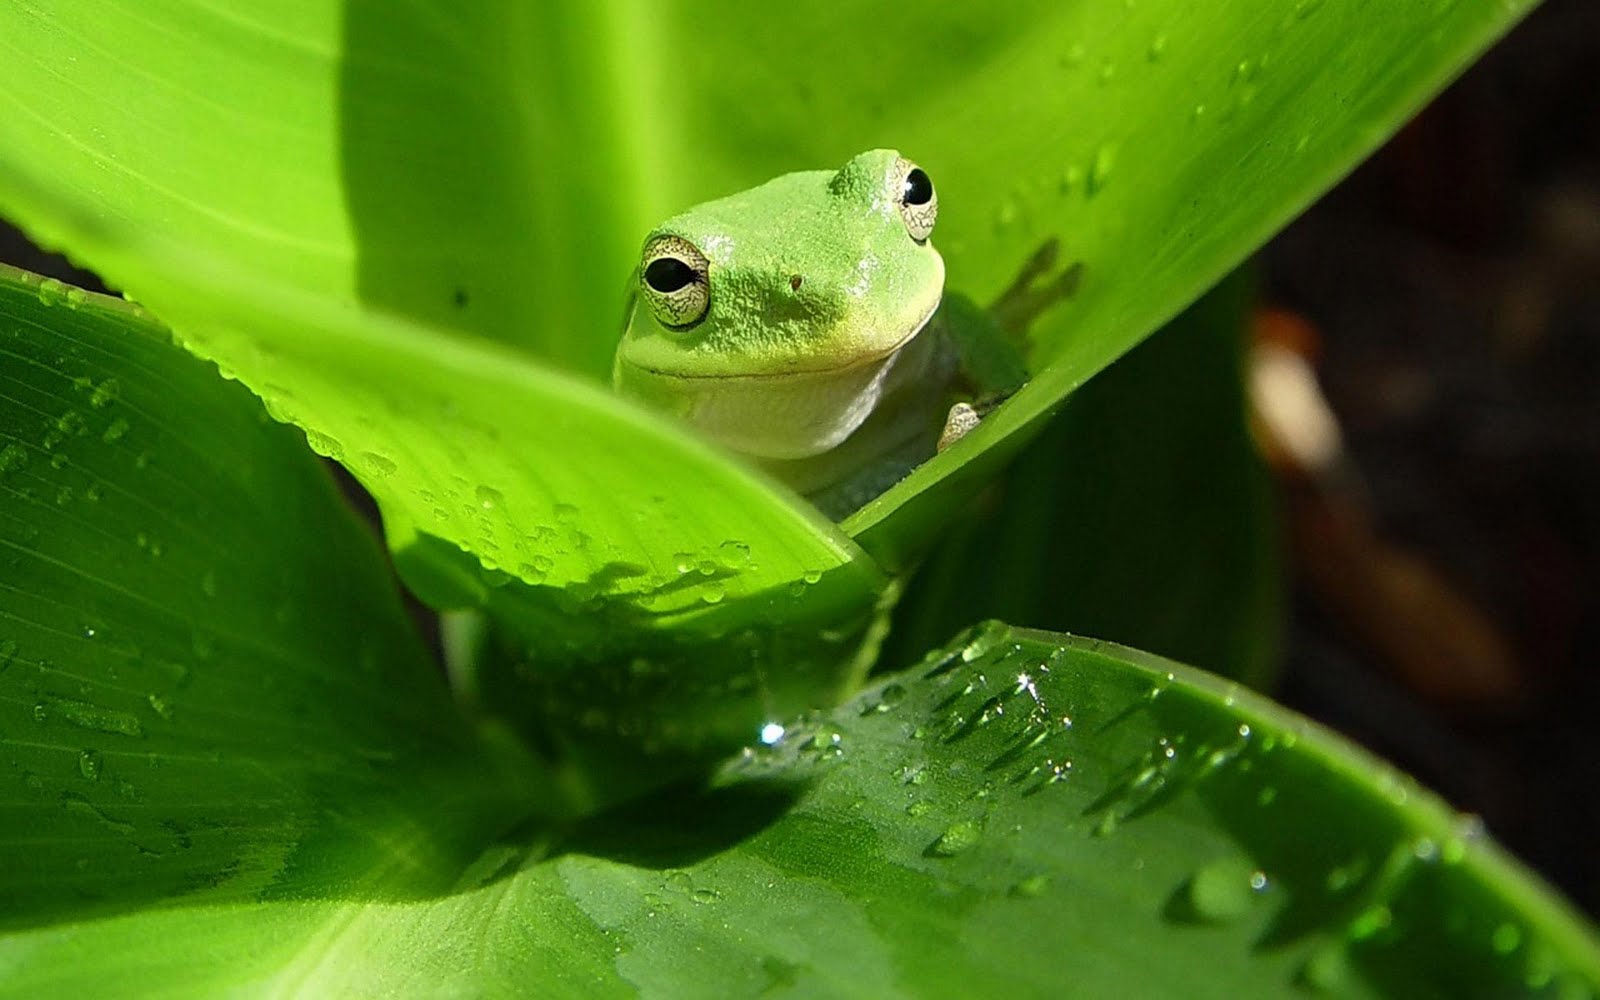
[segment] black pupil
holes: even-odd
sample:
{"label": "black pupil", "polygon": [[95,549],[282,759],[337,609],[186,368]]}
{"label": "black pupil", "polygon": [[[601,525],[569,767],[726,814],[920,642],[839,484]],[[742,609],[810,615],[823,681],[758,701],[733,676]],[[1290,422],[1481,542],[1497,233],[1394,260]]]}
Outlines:
{"label": "black pupil", "polygon": [[913,168],[906,176],[903,186],[903,203],[910,205],[921,205],[926,204],[932,199],[933,193],[932,182],[926,173],[920,168]]}
{"label": "black pupil", "polygon": [[644,274],[645,281],[654,290],[660,293],[671,293],[679,290],[692,283],[696,276],[694,269],[683,261],[673,257],[662,257],[654,260],[646,267]]}

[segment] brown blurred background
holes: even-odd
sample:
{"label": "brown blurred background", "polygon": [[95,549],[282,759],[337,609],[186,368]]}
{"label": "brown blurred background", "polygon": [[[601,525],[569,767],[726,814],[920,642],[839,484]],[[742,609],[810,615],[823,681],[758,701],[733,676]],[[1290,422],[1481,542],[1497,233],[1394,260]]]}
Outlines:
{"label": "brown blurred background", "polygon": [[1600,518],[1600,6],[1586,0],[1548,0],[1381,151],[1271,243],[1261,255],[1264,297],[1311,330],[1310,355],[1343,434],[1364,541],[1352,542],[1335,512],[1289,495],[1297,567],[1280,700],[1345,732],[1405,768],[1463,809],[1481,814],[1492,833],[1592,914],[1600,913]]}

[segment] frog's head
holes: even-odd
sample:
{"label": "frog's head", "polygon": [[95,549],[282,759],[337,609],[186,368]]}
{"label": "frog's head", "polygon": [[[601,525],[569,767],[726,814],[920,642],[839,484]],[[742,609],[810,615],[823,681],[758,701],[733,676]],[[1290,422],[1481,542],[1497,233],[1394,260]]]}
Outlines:
{"label": "frog's head", "polygon": [[[943,290],[943,260],[929,241],[937,211],[936,195],[927,174],[893,150],[873,150],[856,156],[838,170],[791,173],[741,193],[694,208],[661,224],[644,239],[629,320],[616,357],[616,379],[638,389],[640,382],[688,382],[700,380],[814,378],[869,365],[892,354],[921,330],[936,310]],[[676,394],[659,384],[645,395]],[[680,384],[677,388],[692,396],[702,387]]]}

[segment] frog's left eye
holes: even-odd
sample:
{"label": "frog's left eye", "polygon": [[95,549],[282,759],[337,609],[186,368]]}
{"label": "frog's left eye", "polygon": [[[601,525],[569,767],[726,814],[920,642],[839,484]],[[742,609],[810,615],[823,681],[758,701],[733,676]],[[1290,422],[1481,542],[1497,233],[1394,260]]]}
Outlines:
{"label": "frog's left eye", "polygon": [[661,235],[648,241],[643,250],[640,267],[641,291],[657,320],[666,327],[682,330],[692,326],[705,317],[709,306],[708,261],[702,252],[689,241],[677,236]]}
{"label": "frog's left eye", "polygon": [[897,198],[900,214],[910,236],[919,243],[926,241],[931,234],[937,217],[938,203],[933,184],[927,173],[915,164],[903,158],[896,160]]}

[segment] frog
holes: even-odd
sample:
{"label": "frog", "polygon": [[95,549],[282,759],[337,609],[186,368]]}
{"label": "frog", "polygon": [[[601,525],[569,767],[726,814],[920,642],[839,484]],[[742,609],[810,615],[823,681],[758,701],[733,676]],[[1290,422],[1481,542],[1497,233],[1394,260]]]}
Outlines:
{"label": "frog", "polygon": [[965,297],[946,293],[944,260],[931,241],[940,205],[930,174],[894,149],[872,149],[850,158],[841,168],[786,173],[753,188],[690,208],[657,225],[644,237],[613,365],[613,386],[622,394],[685,421],[700,435],[756,464],[837,520],[862,506],[937,453],[954,445],[1027,380],[1020,342]]}

